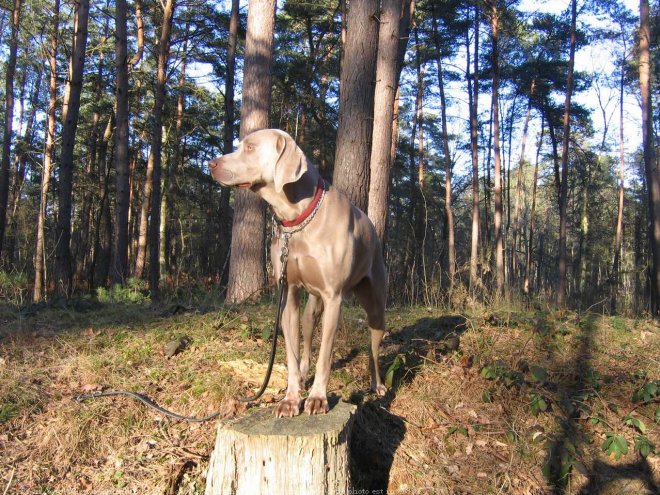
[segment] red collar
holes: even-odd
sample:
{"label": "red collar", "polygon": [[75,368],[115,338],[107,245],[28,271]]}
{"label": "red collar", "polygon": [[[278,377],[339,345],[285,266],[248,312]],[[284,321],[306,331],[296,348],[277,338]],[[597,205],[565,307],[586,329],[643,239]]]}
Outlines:
{"label": "red collar", "polygon": [[325,188],[325,181],[320,177],[319,177],[314,198],[313,199],[304,211],[299,214],[295,219],[291,220],[281,220],[280,223],[283,227],[294,227],[299,225],[307,219],[317,206],[322,196],[322,194]]}

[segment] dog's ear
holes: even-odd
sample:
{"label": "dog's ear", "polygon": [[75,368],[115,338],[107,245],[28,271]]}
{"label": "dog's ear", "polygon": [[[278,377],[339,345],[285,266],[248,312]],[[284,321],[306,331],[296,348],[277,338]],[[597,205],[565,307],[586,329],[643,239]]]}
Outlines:
{"label": "dog's ear", "polygon": [[274,170],[274,184],[277,192],[281,193],[285,184],[298,181],[307,170],[307,160],[303,152],[296,144],[290,136],[279,135],[276,144],[276,151],[279,157]]}

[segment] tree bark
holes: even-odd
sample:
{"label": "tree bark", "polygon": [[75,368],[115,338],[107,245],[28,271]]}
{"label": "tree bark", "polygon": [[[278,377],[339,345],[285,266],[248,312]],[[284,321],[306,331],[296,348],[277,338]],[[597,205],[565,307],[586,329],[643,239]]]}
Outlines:
{"label": "tree bark", "polygon": [[437,68],[438,74],[438,82],[441,106],[441,119],[443,150],[445,166],[445,212],[446,218],[448,271],[450,291],[453,289],[456,266],[454,219],[452,203],[452,163],[450,153],[447,120],[445,89],[443,74],[441,55],[441,49],[438,36],[438,30],[435,12],[433,12],[432,19]]}
{"label": "tree bark", "polygon": [[398,74],[397,75],[400,31],[400,20],[403,0],[383,0],[381,8],[378,41],[378,52],[376,72],[376,84],[374,98],[374,107],[380,110],[374,114],[373,129],[373,143],[370,161],[370,178],[368,206],[368,214],[374,225],[379,237],[383,243],[387,217],[391,162],[391,155],[390,150],[393,132],[394,103],[396,98]]}
{"label": "tree bark", "polygon": [[162,117],[167,77],[167,68],[170,50],[170,37],[175,6],[175,0],[166,0],[163,5],[163,16],[158,45],[158,60],[157,77],[154,92],[154,101],[152,139],[151,145],[153,161],[152,194],[150,209],[149,236],[149,260],[150,275],[149,286],[152,299],[157,299],[159,295],[160,267],[159,263],[160,249],[159,242],[160,232],[161,192],[162,132]]}
{"label": "tree bark", "polygon": [[[223,153],[232,153],[235,130],[235,106],[234,95],[237,40],[238,36],[239,6],[239,0],[232,0],[227,51],[227,62],[225,86],[225,116],[223,146]],[[232,227],[230,201],[230,188],[221,186],[219,215],[220,241],[218,270],[221,284],[226,285],[228,281],[228,270],[225,269],[230,252]]]}
{"label": "tree bark", "polygon": [[524,176],[524,172],[525,154],[527,138],[532,107],[532,98],[534,94],[535,86],[535,80],[533,80],[530,87],[530,92],[527,110],[523,127],[523,132],[521,142],[521,151],[518,165],[516,191],[513,226],[512,233],[511,262],[512,270],[511,275],[513,282],[517,284],[520,282],[515,282],[519,276],[519,272],[517,260],[518,238],[520,227],[520,219],[522,203],[522,195]]}
{"label": "tree bark", "polygon": [[568,255],[567,250],[567,204],[568,182],[568,166],[570,134],[570,109],[573,86],[573,77],[575,56],[576,34],[577,0],[572,0],[571,5],[571,24],[570,47],[567,84],[563,123],[563,140],[561,164],[562,165],[561,174],[560,207],[559,260],[559,281],[557,295],[557,302],[559,306],[565,306],[567,295],[567,259]]}
{"label": "tree bark", "polygon": [[116,121],[114,163],[116,174],[116,192],[115,225],[113,241],[113,260],[111,270],[111,283],[124,285],[128,276],[128,213],[130,204],[129,163],[129,125],[128,102],[128,74],[126,0],[116,0],[115,5],[116,22],[115,29],[116,43],[115,47],[116,85]]}
{"label": "tree bark", "polygon": [[261,409],[227,425],[218,427],[214,449],[210,460],[206,483],[206,495],[222,495],[226,494],[245,495],[270,493],[295,494],[338,494],[361,493],[353,490],[350,477],[349,454],[351,428],[353,423],[355,406],[341,402],[332,407],[328,414],[320,416],[301,415],[284,422],[275,418],[270,410]]}
{"label": "tree bark", "polygon": [[378,40],[378,27],[375,15],[378,11],[378,0],[362,0],[350,3],[345,21],[347,32],[341,65],[340,88],[339,121],[337,134],[333,184],[347,195],[350,201],[364,211],[368,211],[368,197],[370,162],[374,109],[374,87]]}
{"label": "tree bark", "polygon": [[45,224],[46,210],[55,142],[57,93],[57,54],[58,44],[60,0],[55,0],[53,5],[51,43],[49,57],[49,104],[47,112],[47,120],[41,184],[40,204],[37,221],[36,243],[34,260],[35,272],[33,295],[33,302],[42,301],[45,296],[46,281],[45,276]]}
{"label": "tree bark", "polygon": [[610,309],[612,314],[617,314],[617,303],[620,280],[619,276],[621,251],[623,235],[623,221],[625,186],[625,153],[624,130],[624,110],[625,68],[625,55],[622,60],[621,72],[619,90],[619,161],[620,165],[618,198],[617,207],[617,219],[615,231],[613,264]]}
{"label": "tree bark", "polygon": [[502,173],[500,143],[499,104],[498,100],[499,86],[499,42],[498,37],[500,13],[496,3],[490,3],[490,15],[492,39],[492,104],[493,126],[493,140],[495,171],[494,195],[495,211],[494,218],[496,261],[496,294],[499,299],[504,295],[505,278],[504,271],[504,246],[502,232],[502,217],[503,213],[502,190]]}
{"label": "tree bark", "polygon": [[[248,10],[248,23],[244,65],[243,86],[243,102],[241,112],[240,139],[254,131],[268,127],[271,102],[271,90],[274,32],[274,23],[276,4],[275,0],[250,0]],[[265,237],[265,211],[264,202],[249,190],[235,190],[235,196],[231,251],[227,297],[228,302],[240,302],[258,295],[266,286],[264,241]]]}
{"label": "tree bark", "polygon": [[[472,171],[472,209],[470,265],[470,288],[474,290],[479,283],[478,272],[478,256],[480,213],[479,186],[478,153],[478,110],[479,76],[478,68],[479,52],[479,7],[475,2],[474,37],[474,71],[470,76],[469,36],[466,35],[467,73],[468,87],[470,130],[470,144]],[[474,84],[471,82],[474,77]]]}
{"label": "tree bark", "polygon": [[56,249],[56,291],[58,295],[70,297],[73,291],[72,260],[70,247],[71,231],[72,193],[74,158],[74,148],[79,114],[87,40],[87,31],[89,12],[89,0],[80,0],[75,6],[74,35],[72,52],[63,103],[62,118],[60,169],[59,180],[59,209],[57,222]]}
{"label": "tree bark", "polygon": [[647,185],[649,226],[649,249],[651,257],[650,284],[650,311],[655,317],[660,313],[660,170],[655,155],[655,143],[653,127],[653,119],[651,89],[651,62],[650,53],[651,33],[649,19],[649,5],[648,0],[640,0],[639,63],[640,86],[642,105],[642,130],[645,172]]}
{"label": "tree bark", "polygon": [[135,0],[135,8],[136,28],[137,50],[135,54],[129,63],[130,67],[133,68],[139,63],[142,58],[144,49],[144,26],[142,14],[142,4],[141,0]]}
{"label": "tree bark", "polygon": [[14,109],[14,83],[19,37],[20,18],[21,14],[22,0],[14,0],[12,15],[12,22],[11,37],[9,43],[9,55],[6,63],[5,88],[5,105],[4,128],[2,154],[0,165],[0,260],[1,258],[6,230],[7,212],[9,197],[10,165],[10,159],[12,140]]}
{"label": "tree bark", "polygon": [[538,180],[538,174],[539,158],[543,140],[545,121],[542,117],[541,130],[538,142],[535,163],[532,185],[532,200],[530,214],[530,220],[527,251],[526,253],[525,276],[523,287],[523,292],[528,295],[530,291],[531,267],[533,252],[533,242],[536,223],[537,182]]}

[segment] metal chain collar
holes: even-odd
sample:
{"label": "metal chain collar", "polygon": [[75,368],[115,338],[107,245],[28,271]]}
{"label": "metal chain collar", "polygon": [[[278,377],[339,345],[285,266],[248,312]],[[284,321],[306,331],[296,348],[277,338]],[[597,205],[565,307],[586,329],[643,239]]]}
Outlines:
{"label": "metal chain collar", "polygon": [[275,220],[275,217],[273,217],[275,223],[279,228],[279,236],[283,241],[280,256],[280,260],[282,264],[281,274],[279,280],[280,285],[286,281],[286,269],[288,260],[289,250],[288,246],[289,240],[293,234],[301,231],[312,221],[319,209],[323,201],[326,191],[324,188],[316,205],[308,217],[300,224],[294,227],[287,228],[283,226]]}

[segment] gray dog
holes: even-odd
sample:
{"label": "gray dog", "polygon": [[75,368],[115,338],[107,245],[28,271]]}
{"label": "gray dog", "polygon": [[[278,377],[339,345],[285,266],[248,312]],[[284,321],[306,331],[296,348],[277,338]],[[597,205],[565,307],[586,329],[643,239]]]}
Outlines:
{"label": "gray dog", "polygon": [[[278,417],[300,414],[301,392],[310,367],[312,335],[315,322],[322,314],[322,337],[315,377],[303,410],[310,414],[321,414],[328,412],[327,389],[332,361],[332,353],[343,295],[352,290],[365,310],[371,337],[370,365],[372,376],[372,388],[379,396],[387,393],[378,369],[378,350],[385,330],[386,274],[380,242],[371,221],[362,211],[350,203],[345,195],[322,180],[319,173],[288,134],[280,130],[268,129],[251,133],[239,145],[236,151],[210,161],[210,168],[213,178],[225,186],[249,188],[271,205],[279,224],[279,235],[274,235],[271,247],[271,258],[278,278],[282,267],[280,257],[285,233],[288,239],[287,289],[282,316],[282,326],[286,344],[288,383],[286,395],[274,411]],[[304,287],[310,295],[302,317],[303,350],[300,356],[299,287]]]}

